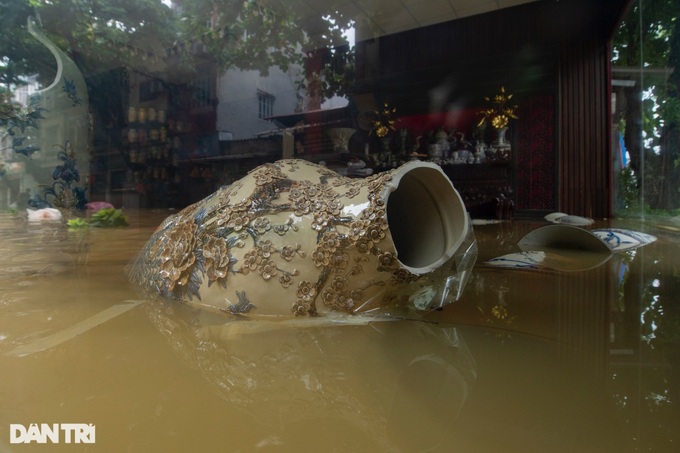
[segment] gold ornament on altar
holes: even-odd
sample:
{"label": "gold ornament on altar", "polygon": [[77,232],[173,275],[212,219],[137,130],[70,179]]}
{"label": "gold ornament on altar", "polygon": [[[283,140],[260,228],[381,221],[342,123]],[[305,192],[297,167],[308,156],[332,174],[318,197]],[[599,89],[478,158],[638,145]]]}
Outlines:
{"label": "gold ornament on altar", "polygon": [[492,106],[478,113],[483,116],[482,117],[477,126],[482,126],[488,120],[495,129],[499,129],[507,127],[510,119],[518,119],[518,117],[515,113],[518,107],[517,105],[507,106],[506,104],[512,99],[513,95],[511,94],[506,94],[504,86],[502,86],[499,93],[492,98],[488,97],[483,98],[488,102],[491,103]]}
{"label": "gold ornament on altar", "polygon": [[395,125],[396,121],[393,116],[396,114],[396,108],[390,106],[386,101],[382,110],[383,111],[375,111],[374,114],[377,119],[372,121],[373,128],[371,132],[376,134],[378,137],[383,138],[387,136],[391,131],[395,131],[396,129]]}

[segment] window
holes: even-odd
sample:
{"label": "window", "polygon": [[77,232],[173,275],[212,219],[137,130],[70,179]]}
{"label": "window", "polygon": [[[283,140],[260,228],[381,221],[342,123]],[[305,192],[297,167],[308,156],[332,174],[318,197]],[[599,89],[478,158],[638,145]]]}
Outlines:
{"label": "window", "polygon": [[208,75],[195,79],[192,83],[192,90],[191,105],[192,109],[199,109],[211,106],[214,95],[214,86],[215,84],[213,75]]}
{"label": "window", "polygon": [[262,91],[258,90],[258,98],[259,108],[258,117],[261,119],[266,119],[273,116],[273,108],[275,97],[272,95]]}

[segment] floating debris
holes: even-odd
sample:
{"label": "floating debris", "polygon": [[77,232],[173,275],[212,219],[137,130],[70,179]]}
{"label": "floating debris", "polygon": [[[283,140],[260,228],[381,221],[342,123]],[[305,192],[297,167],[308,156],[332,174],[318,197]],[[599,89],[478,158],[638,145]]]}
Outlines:
{"label": "floating debris", "polygon": [[545,216],[545,219],[551,222],[560,224],[578,226],[585,226],[593,224],[595,220],[579,216],[571,215],[559,212],[555,212]]}
{"label": "floating debris", "polygon": [[485,263],[496,267],[513,268],[535,268],[540,267],[546,256],[544,252],[540,251],[531,251],[527,252],[518,252],[505,255],[491,259]]}
{"label": "floating debris", "polygon": [[61,221],[62,215],[58,209],[52,208],[44,208],[35,210],[27,209],[28,221],[33,223]]}
{"label": "floating debris", "polygon": [[602,240],[614,251],[620,251],[631,250],[648,244],[657,240],[655,236],[645,233],[626,229],[606,228],[593,230],[592,233],[599,237]]}

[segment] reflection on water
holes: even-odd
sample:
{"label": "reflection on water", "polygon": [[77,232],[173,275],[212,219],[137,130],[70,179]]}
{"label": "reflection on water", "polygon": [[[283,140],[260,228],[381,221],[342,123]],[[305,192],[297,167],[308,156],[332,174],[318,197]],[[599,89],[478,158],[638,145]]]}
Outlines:
{"label": "reflection on water", "polygon": [[542,223],[519,222],[475,227],[480,257],[460,300],[422,321],[358,322],[290,326],[285,323],[231,320],[187,306],[157,302],[130,303],[138,298],[125,279],[124,268],[168,212],[128,213],[131,227],[71,232],[59,225],[28,225],[22,217],[0,214],[0,451],[74,451],[75,445],[9,445],[8,432],[11,423],[95,423],[97,442],[86,451],[442,451],[510,452],[670,450],[677,441],[679,373],[680,312],[676,295],[680,285],[677,233],[656,228],[655,224],[619,225],[657,235],[659,240],[635,251],[614,254],[605,264],[587,272],[527,269],[501,269],[483,265],[486,260],[515,251],[518,239]]}
{"label": "reflection on water", "polygon": [[455,327],[445,327],[423,322],[372,322],[362,325],[343,324],[289,327],[283,323],[260,321],[235,321],[225,324],[224,317],[159,303],[146,305],[150,318],[184,360],[200,371],[206,380],[231,407],[242,411],[258,423],[285,429],[327,419],[335,425],[346,427],[381,450],[392,448],[395,443],[413,448],[437,446],[461,410],[475,379],[475,363],[463,339]]}

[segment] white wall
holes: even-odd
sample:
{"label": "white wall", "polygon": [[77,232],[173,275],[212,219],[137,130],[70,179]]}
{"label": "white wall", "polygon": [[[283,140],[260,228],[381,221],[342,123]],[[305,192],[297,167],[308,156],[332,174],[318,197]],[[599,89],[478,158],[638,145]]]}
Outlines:
{"label": "white wall", "polygon": [[217,108],[217,131],[231,132],[234,140],[252,138],[256,134],[277,128],[272,122],[264,120],[258,118],[259,107],[258,96],[258,90],[274,96],[273,114],[274,116],[294,113],[298,100],[295,80],[298,70],[294,68],[284,72],[277,68],[270,68],[269,75],[265,77],[260,76],[259,71],[245,71],[234,69],[229,70],[217,80],[217,97],[219,101]]}

